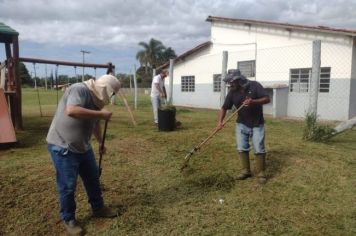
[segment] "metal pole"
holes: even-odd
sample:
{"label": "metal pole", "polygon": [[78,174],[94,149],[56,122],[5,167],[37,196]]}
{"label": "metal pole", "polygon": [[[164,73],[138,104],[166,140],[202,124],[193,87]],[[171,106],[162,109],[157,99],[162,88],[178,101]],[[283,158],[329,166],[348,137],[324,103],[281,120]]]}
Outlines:
{"label": "metal pole", "polygon": [[48,88],[47,83],[47,64],[45,64],[45,90],[49,89]]}
{"label": "metal pole", "polygon": [[168,98],[169,104],[171,104],[172,106],[173,102],[173,71],[174,59],[170,59],[169,72],[169,100]]}
{"label": "metal pole", "polygon": [[129,78],[129,83],[130,89],[130,93],[132,93],[132,74],[130,71]]}
{"label": "metal pole", "polygon": [[37,89],[36,74],[34,77],[34,89]]}
{"label": "metal pole", "polygon": [[134,107],[136,111],[137,109],[137,85],[136,70],[136,65],[134,65],[134,74],[133,72],[134,78]]}
{"label": "metal pole", "polygon": [[221,86],[220,101],[220,105],[221,107],[224,103],[226,94],[226,84],[223,80],[225,79],[227,72],[228,57],[228,53],[227,51],[223,51],[222,65],[221,82]]}
{"label": "metal pole", "polygon": [[36,72],[35,63],[33,63],[34,73],[35,77],[34,75],[34,88],[37,89],[36,75]]}
{"label": "metal pole", "polygon": [[85,57],[85,53],[89,54],[91,52],[83,50],[82,50],[80,51],[82,54],[82,60],[83,64],[82,71],[82,82],[84,82],[84,69]]}
{"label": "metal pole", "polygon": [[257,81],[257,43],[255,43],[255,69],[254,67],[255,73],[255,81]]}
{"label": "metal pole", "polygon": [[[83,62],[76,62],[64,61],[52,60],[33,58],[26,58],[23,57],[19,58],[19,61],[24,62],[40,64],[50,64],[54,65],[73,66],[81,67],[83,66]],[[104,68],[108,68],[112,67],[113,71],[115,68],[115,66],[111,64],[99,64],[89,63],[85,63],[85,67],[89,67]]]}

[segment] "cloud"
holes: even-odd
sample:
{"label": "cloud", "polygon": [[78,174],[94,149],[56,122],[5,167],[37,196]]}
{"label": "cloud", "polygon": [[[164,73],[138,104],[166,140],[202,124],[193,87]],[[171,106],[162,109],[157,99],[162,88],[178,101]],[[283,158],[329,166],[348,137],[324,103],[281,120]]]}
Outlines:
{"label": "cloud", "polygon": [[128,0],[30,0],[0,0],[0,21],[17,30],[20,34],[20,40],[25,43],[36,43],[58,47],[70,47],[74,46],[86,48],[109,48],[118,52],[131,50],[133,57],[139,48],[138,42],[147,41],[151,38],[159,39],[167,46],[172,47],[179,54],[195,46],[210,39],[210,24],[204,21],[209,15],[236,18],[242,18],[311,25],[322,25],[343,28],[354,28],[356,24],[356,1],[344,0],[286,0],[232,0],[228,1],[218,0],[138,0],[134,1]]}

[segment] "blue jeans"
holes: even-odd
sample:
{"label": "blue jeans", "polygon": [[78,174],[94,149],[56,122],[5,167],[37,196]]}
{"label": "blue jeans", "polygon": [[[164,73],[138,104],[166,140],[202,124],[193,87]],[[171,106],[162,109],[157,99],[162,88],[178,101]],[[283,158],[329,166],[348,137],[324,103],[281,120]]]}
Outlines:
{"label": "blue jeans", "polygon": [[157,125],[158,123],[158,108],[160,108],[161,104],[161,100],[159,96],[155,96],[157,97],[151,97],[151,101],[153,109],[154,119],[154,121]]}
{"label": "blue jeans", "polygon": [[91,149],[84,153],[74,153],[65,148],[50,144],[48,144],[48,151],[50,152],[53,164],[55,168],[56,172],[57,189],[59,193],[60,201],[60,213],[62,220],[68,221],[76,218],[75,217],[76,204],[75,201],[75,194],[78,174],[79,174],[83,182],[89,201],[93,210],[100,209],[104,205],[99,182],[99,171],[96,163],[94,154],[92,149]]}
{"label": "blue jeans", "polygon": [[255,154],[261,154],[266,153],[264,141],[265,139],[265,132],[264,125],[261,125],[257,127],[250,128],[241,123],[237,123],[236,126],[236,130],[237,150],[240,152],[248,152],[250,149],[250,144],[249,142],[251,138]]}

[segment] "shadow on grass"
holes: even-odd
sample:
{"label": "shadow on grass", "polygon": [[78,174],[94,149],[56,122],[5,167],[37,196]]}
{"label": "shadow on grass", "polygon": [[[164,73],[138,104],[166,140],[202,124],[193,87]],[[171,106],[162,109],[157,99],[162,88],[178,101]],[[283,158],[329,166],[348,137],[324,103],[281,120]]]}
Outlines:
{"label": "shadow on grass", "polygon": [[[235,186],[235,181],[233,177],[228,174],[222,172],[220,173],[214,173],[202,176],[190,176],[187,178],[182,178],[169,186],[161,188],[158,190],[151,190],[150,185],[142,185],[140,190],[133,188],[130,193],[118,191],[117,190],[125,188],[124,186],[112,186],[111,190],[114,190],[110,194],[113,206],[126,206],[116,225],[122,229],[132,232],[139,231],[139,227],[150,227],[155,224],[159,224],[165,220],[162,216],[162,210],[173,205],[180,204],[185,204],[189,202],[200,202],[205,200],[209,192],[220,191],[229,191]],[[89,224],[89,218],[86,218],[87,224]]]}
{"label": "shadow on grass", "polygon": [[216,190],[224,191],[228,191],[232,189],[235,183],[235,179],[233,177],[226,173],[218,173],[207,176],[202,176],[199,178],[194,178],[187,181],[188,186],[190,186],[201,192]]}
{"label": "shadow on grass", "polygon": [[45,141],[47,134],[52,118],[52,117],[27,116],[26,116],[23,117],[24,129],[22,130],[16,131],[16,134],[17,142],[12,145],[11,144],[11,148],[30,148],[42,143],[46,146],[46,141]]}
{"label": "shadow on grass", "polygon": [[47,128],[39,129],[27,130],[24,132],[20,132],[18,135],[18,142],[12,147],[15,148],[29,148],[39,144],[43,142],[44,145],[46,145],[45,139],[47,134],[48,128],[46,127]]}
{"label": "shadow on grass", "polygon": [[286,168],[287,162],[290,156],[294,156],[296,154],[291,150],[277,149],[279,150],[272,150],[268,152],[266,160],[267,164],[266,163],[267,174],[267,178],[272,178],[276,176],[280,173],[283,168]]}

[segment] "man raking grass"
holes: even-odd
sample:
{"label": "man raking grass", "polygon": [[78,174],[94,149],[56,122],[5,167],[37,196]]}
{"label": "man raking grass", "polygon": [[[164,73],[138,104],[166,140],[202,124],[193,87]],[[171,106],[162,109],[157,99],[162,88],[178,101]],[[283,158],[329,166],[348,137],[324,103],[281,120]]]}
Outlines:
{"label": "man raking grass", "polygon": [[[193,153],[198,150],[211,138],[220,130],[224,127],[227,122],[236,114],[238,114],[236,122],[236,131],[237,147],[243,167],[243,173],[236,178],[242,180],[246,179],[252,176],[249,159],[250,139],[252,140],[253,146],[255,152],[258,178],[258,182],[262,184],[266,183],[265,168],[265,158],[266,154],[264,142],[265,135],[264,125],[263,110],[262,105],[270,102],[268,95],[260,83],[256,81],[251,81],[241,74],[239,70],[230,70],[224,81],[230,85],[230,89],[227,95],[219,113],[218,122],[217,126],[212,134],[188,153],[181,169],[183,170],[186,166]],[[232,108],[233,106],[238,107],[237,110],[224,121],[226,111]]]}
{"label": "man raking grass", "polygon": [[93,212],[93,216],[98,217],[114,217],[118,215],[118,211],[105,206],[99,182],[99,178],[101,171],[96,164],[94,152],[90,143],[91,136],[93,133],[99,144],[100,162],[105,149],[104,142],[105,134],[101,136],[100,120],[105,120],[105,132],[106,134],[107,124],[113,113],[102,109],[104,106],[109,104],[111,97],[115,95],[120,89],[120,84],[117,78],[112,75],[104,75],[95,81],[91,79],[82,83],[77,83],[71,86],[67,89],[60,102],[52,122],[47,136],[48,150],[51,156],[56,172],[57,189],[60,197],[60,215],[66,229],[70,235],[79,235],[83,234],[83,230],[76,221],[75,213],[76,209],[75,194],[78,174],[81,177]]}
{"label": "man raking grass", "polygon": [[265,173],[266,163],[265,159],[266,155],[265,144],[265,135],[263,111],[263,104],[266,104],[270,102],[269,96],[263,87],[259,82],[249,80],[238,70],[229,70],[228,74],[225,79],[225,82],[229,83],[230,89],[220,110],[218,120],[217,129],[221,129],[224,125],[223,119],[224,120],[227,110],[231,109],[233,105],[236,107],[245,106],[238,113],[235,130],[236,130],[236,138],[237,148],[243,168],[243,172],[236,178],[239,180],[244,180],[252,176],[249,157],[250,145],[250,141],[252,141],[255,156],[258,181],[261,184],[266,183],[266,177]]}

